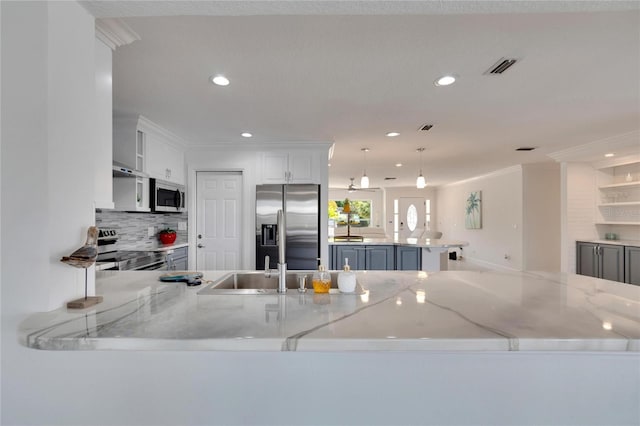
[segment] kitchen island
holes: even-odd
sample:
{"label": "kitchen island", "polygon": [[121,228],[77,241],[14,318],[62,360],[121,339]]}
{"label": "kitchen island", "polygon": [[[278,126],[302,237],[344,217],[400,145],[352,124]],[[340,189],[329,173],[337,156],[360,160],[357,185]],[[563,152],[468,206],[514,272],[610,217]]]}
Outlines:
{"label": "kitchen island", "polygon": [[[349,258],[349,262],[353,269],[382,270],[411,270],[434,271],[444,271],[448,269],[448,253],[450,249],[461,248],[469,244],[465,241],[423,238],[411,238],[366,237],[355,240],[344,240],[349,237],[341,237],[329,238],[330,257],[335,269],[341,269],[345,257]],[[403,265],[401,256],[411,256],[410,266]],[[371,258],[373,250],[378,253],[373,253],[374,258]]]}
{"label": "kitchen island", "polygon": [[[103,272],[98,273],[97,294],[104,296],[104,302],[93,309],[75,311],[62,308],[51,312],[35,314],[22,323],[19,334],[22,343],[31,348],[51,350],[97,350],[274,351],[554,351],[640,352],[640,287],[571,274],[532,272],[491,272],[451,271],[434,273],[418,272],[357,272],[357,280],[364,290],[363,294],[315,294],[310,288],[305,294],[291,289],[284,295],[272,294],[243,296],[199,294],[208,284],[189,288],[183,283],[159,282],[160,272]],[[214,280],[228,273],[220,271],[204,272],[204,280]]]}

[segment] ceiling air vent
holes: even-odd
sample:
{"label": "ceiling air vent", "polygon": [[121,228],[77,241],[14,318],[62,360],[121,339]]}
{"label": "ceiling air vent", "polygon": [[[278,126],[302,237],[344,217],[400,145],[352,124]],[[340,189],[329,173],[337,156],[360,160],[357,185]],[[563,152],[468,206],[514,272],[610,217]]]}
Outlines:
{"label": "ceiling air vent", "polygon": [[434,125],[426,124],[422,126],[421,126],[419,130],[420,131],[426,131],[430,130],[433,126]]}
{"label": "ceiling air vent", "polygon": [[517,148],[516,151],[532,151],[536,148],[534,147],[519,147],[521,148]]}
{"label": "ceiling air vent", "polygon": [[517,62],[517,59],[511,58],[502,58],[488,70],[484,74],[501,74],[503,73]]}
{"label": "ceiling air vent", "polygon": [[386,177],[384,178],[385,182],[387,180],[394,180],[397,178],[395,177]]}

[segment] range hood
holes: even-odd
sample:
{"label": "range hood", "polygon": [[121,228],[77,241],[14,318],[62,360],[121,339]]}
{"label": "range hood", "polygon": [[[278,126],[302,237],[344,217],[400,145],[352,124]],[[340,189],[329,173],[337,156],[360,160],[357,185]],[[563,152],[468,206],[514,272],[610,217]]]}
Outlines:
{"label": "range hood", "polygon": [[113,177],[134,177],[132,178],[138,177],[147,178],[150,176],[143,172],[134,169],[130,167],[123,164],[117,162],[113,162]]}

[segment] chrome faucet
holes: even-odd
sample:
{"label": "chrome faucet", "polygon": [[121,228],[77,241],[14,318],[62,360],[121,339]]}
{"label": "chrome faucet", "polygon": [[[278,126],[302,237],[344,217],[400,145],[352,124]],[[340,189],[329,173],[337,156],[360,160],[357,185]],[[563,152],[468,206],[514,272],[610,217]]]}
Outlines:
{"label": "chrome faucet", "polygon": [[283,210],[278,210],[277,215],[277,223],[279,255],[278,266],[279,271],[278,282],[278,293],[286,293],[287,289],[286,286],[286,281],[287,265],[285,255],[286,251],[285,242],[286,241],[285,234],[285,227],[286,227],[284,214]]}
{"label": "chrome faucet", "polygon": [[285,257],[286,250],[285,243],[285,220],[283,210],[278,210],[277,215],[277,225],[279,254],[278,267],[278,272],[272,272],[269,267],[270,259],[268,255],[265,256],[265,268],[264,272],[266,277],[269,278],[274,276],[278,278],[278,293],[286,293],[287,290],[286,285],[287,263]]}

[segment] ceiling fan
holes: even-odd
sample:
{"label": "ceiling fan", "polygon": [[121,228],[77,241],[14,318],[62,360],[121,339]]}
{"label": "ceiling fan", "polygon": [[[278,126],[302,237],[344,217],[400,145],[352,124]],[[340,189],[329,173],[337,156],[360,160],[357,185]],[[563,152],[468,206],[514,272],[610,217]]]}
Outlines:
{"label": "ceiling fan", "polygon": [[361,188],[356,187],[354,183],[355,178],[352,177],[350,178],[351,182],[347,188],[348,192],[362,191],[367,192],[373,192],[376,190],[382,189],[377,187]]}

